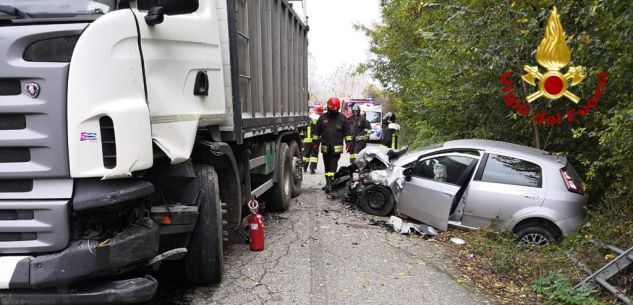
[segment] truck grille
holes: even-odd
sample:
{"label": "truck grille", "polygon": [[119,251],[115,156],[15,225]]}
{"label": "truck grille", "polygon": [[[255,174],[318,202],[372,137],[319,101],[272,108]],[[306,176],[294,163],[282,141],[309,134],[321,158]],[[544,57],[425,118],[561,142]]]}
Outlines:
{"label": "truck grille", "polygon": [[16,163],[27,162],[31,160],[31,156],[29,148],[0,148],[0,163]]}
{"label": "truck grille", "polygon": [[26,127],[26,119],[25,115],[21,114],[0,114],[0,130],[18,130],[25,129]]}
{"label": "truck grille", "polygon": [[0,79],[0,96],[6,96],[17,95],[21,94],[21,85],[19,80],[17,79]]}
{"label": "truck grille", "polygon": [[13,180],[0,180],[0,193],[20,193],[31,192],[33,189],[33,181],[25,179],[17,179]]}
{"label": "truck grille", "polygon": [[113,122],[111,118],[106,116],[100,118],[99,122],[100,124],[101,139],[102,145],[102,150],[104,167],[110,169],[115,168],[117,159],[116,154],[116,145],[114,129]]}

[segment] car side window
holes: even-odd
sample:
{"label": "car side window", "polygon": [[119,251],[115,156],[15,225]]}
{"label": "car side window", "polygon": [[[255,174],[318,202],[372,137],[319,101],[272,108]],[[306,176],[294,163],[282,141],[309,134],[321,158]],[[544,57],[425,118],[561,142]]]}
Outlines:
{"label": "car side window", "polygon": [[542,170],[540,166],[531,162],[516,158],[507,156],[493,154],[489,154],[483,173],[480,181],[532,187],[542,187]]}
{"label": "car side window", "polygon": [[428,179],[457,185],[461,184],[468,174],[468,172],[472,170],[477,161],[476,158],[454,155],[450,155],[446,156],[432,157],[420,161],[416,163],[413,169],[412,175],[416,177]]}

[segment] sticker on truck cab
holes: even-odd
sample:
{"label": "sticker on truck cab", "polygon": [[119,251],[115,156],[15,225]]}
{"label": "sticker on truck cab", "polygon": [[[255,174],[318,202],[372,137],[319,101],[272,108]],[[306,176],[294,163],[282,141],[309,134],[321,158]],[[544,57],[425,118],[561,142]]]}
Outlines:
{"label": "sticker on truck cab", "polygon": [[85,141],[94,142],[98,141],[96,132],[81,132],[80,135],[80,141],[83,142]]}

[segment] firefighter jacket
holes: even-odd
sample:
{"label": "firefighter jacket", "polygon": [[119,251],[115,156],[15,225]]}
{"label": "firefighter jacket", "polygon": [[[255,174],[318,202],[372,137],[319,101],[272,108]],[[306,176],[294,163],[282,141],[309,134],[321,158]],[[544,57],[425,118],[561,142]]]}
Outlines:
{"label": "firefighter jacket", "polygon": [[344,140],[351,144],[352,139],[349,121],[341,112],[328,112],[322,115],[321,115],[317,122],[315,133],[318,136],[321,143],[321,152],[326,153],[331,152],[337,154],[343,153],[344,147]]}
{"label": "firefighter jacket", "polygon": [[319,117],[319,115],[315,114],[311,114],[310,117],[310,125],[303,131],[299,134],[303,137],[303,143],[309,144],[313,143],[318,144],[319,140],[319,136],[315,133],[316,125],[318,121]]}
{"label": "firefighter jacket", "polygon": [[356,117],[358,116],[352,116],[350,119],[350,131],[353,138],[354,142],[367,142],[369,134],[371,133],[371,125],[369,121],[362,116]]}
{"label": "firefighter jacket", "polygon": [[387,148],[396,149],[398,148],[398,140],[400,125],[396,123],[387,123],[383,122],[382,130],[382,135],[381,144]]}

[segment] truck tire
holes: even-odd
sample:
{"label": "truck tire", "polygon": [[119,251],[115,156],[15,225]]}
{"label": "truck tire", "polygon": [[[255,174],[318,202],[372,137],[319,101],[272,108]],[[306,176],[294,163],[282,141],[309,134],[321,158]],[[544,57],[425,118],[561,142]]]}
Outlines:
{"label": "truck tire", "polygon": [[222,276],[224,271],[223,250],[223,239],[222,204],[219,195],[219,187],[217,174],[213,166],[206,164],[195,164],[196,175],[200,181],[199,215],[187,249],[188,253],[184,259],[184,266],[186,278],[189,283],[199,285],[203,284],[218,283],[222,280]]}
{"label": "truck tire", "polygon": [[367,213],[371,215],[380,216],[387,216],[391,214],[394,209],[395,201],[393,196],[391,192],[387,187],[380,185],[374,185],[369,186],[362,192],[360,197],[359,202],[363,210]]}
{"label": "truck tire", "polygon": [[293,180],[292,187],[292,198],[298,197],[301,193],[302,182],[303,178],[302,155],[301,151],[299,147],[295,141],[291,141],[289,145],[289,151],[292,158],[291,167],[291,171]]}
{"label": "truck tire", "polygon": [[276,169],[279,175],[279,180],[275,182],[272,188],[266,193],[265,198],[266,206],[272,211],[282,212],[289,209],[292,192],[292,188],[293,182],[291,170],[292,170],[292,157],[290,153],[288,145],[285,143],[281,143],[279,149],[279,153],[276,160],[277,160]]}

